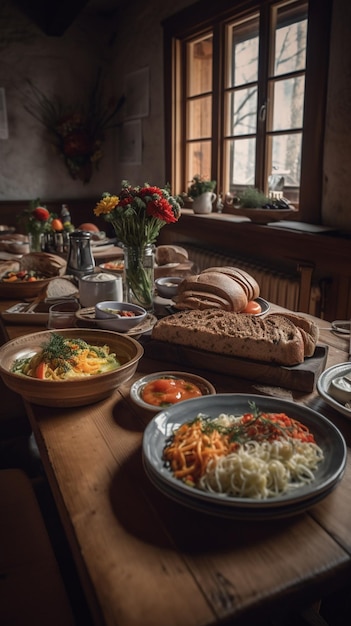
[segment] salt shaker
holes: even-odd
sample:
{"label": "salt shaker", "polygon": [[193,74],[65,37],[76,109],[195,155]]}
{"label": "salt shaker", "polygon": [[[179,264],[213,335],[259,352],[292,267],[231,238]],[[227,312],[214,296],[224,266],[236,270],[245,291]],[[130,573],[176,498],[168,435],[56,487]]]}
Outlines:
{"label": "salt shaker", "polygon": [[69,247],[67,265],[67,274],[71,274],[78,279],[83,276],[94,272],[95,263],[91,249],[91,234],[86,231],[74,230],[76,231],[71,232],[69,238]]}

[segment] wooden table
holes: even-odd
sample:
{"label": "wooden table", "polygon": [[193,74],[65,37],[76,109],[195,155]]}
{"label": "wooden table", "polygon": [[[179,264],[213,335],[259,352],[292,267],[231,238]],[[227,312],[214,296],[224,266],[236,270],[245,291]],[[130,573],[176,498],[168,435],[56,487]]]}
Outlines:
{"label": "wooden table", "polygon": [[[46,471],[73,554],[95,624],[107,626],[211,626],[217,624],[258,624],[266,613],[274,614],[311,603],[324,594],[347,584],[351,571],[351,459],[349,455],[345,476],[333,492],[307,512],[282,520],[241,522],[207,516],[178,505],[157,491],[143,471],[141,453],[143,431],[151,417],[134,406],[129,397],[130,381],[108,399],[91,406],[72,409],[48,408],[28,404],[27,408]],[[277,396],[305,404],[331,419],[340,429],[351,447],[351,428],[348,419],[326,405],[316,392],[305,394],[202,371],[198,371],[210,380],[219,392],[249,392]],[[321,341],[329,346],[327,367],[348,360],[348,340],[331,333],[326,322],[319,320]],[[134,379],[145,373],[173,368],[168,364],[143,358]],[[39,329],[7,324],[9,338]],[[10,304],[1,302],[2,310]]]}

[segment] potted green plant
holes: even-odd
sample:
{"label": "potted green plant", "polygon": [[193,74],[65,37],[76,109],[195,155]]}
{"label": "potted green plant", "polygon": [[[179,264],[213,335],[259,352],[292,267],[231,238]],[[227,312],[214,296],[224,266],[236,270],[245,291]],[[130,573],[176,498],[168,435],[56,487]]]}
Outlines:
{"label": "potted green plant", "polygon": [[193,209],[195,213],[210,213],[212,210],[212,204],[216,198],[216,194],[213,191],[216,185],[216,181],[205,179],[198,174],[196,174],[193,178],[187,192],[189,198],[193,199]]}
{"label": "potted green plant", "polygon": [[250,187],[246,189],[240,194],[239,205],[242,208],[262,208],[270,202],[269,198],[261,191],[255,188]]}
{"label": "potted green plant", "polygon": [[188,189],[188,197],[194,199],[207,192],[213,192],[216,185],[216,181],[207,180],[200,176],[201,175],[196,174],[193,178],[190,185]]}

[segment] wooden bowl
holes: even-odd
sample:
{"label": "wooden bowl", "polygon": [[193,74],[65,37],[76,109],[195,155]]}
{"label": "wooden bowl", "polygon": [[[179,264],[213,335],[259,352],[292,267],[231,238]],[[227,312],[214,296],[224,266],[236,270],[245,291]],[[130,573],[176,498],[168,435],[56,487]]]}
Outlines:
{"label": "wooden bowl", "polygon": [[0,298],[11,299],[31,300],[43,292],[51,280],[56,277],[63,276],[66,270],[66,261],[57,255],[42,252],[44,253],[31,253],[23,255],[19,262],[19,269],[11,271],[18,271],[23,270],[27,271],[34,270],[44,277],[32,282],[23,281],[19,280],[14,282],[0,281]]}
{"label": "wooden bowl", "polygon": [[[0,349],[0,374],[5,384],[11,389],[19,394],[27,401],[44,406],[71,407],[86,405],[99,401],[109,396],[123,383],[129,380],[135,372],[139,361],[144,352],[141,344],[131,337],[113,332],[96,329],[73,328],[60,330],[50,330],[33,333],[19,337],[4,344]],[[53,332],[68,338],[82,339],[93,345],[108,345],[122,363],[120,367],[108,372],[87,377],[60,381],[42,380],[11,372],[15,359],[29,357],[42,349],[42,345],[48,342]]]}

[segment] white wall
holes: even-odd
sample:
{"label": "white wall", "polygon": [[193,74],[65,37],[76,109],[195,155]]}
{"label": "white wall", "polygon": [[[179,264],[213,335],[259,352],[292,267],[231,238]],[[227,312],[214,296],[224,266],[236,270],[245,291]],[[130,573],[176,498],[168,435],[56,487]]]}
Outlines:
{"label": "white wall", "polygon": [[[3,0],[0,6],[0,86],[6,89],[9,130],[9,139],[0,139],[0,200],[15,200],[39,198],[46,200],[85,198],[99,198],[103,191],[117,192],[122,178],[134,183],[165,184],[164,151],[163,73],[163,39],[162,20],[183,7],[193,4],[195,0],[155,0],[148,2],[141,0],[118,0],[119,9],[113,18],[98,16],[87,7],[61,37],[49,37],[14,7],[10,0]],[[99,65],[103,65],[112,78],[107,90],[117,98],[124,92],[124,79],[127,74],[148,67],[150,74],[150,113],[142,121],[143,156],[141,165],[128,165],[120,163],[118,157],[118,130],[109,131],[103,147],[104,155],[99,168],[87,185],[70,178],[63,164],[46,139],[43,127],[23,109],[29,91],[25,81],[28,77],[50,98],[59,93],[66,102],[84,102]],[[350,120],[351,96],[351,6],[348,0],[334,0],[327,118],[325,142],[323,219],[325,223],[351,230],[350,174],[351,166],[351,143]]]}

